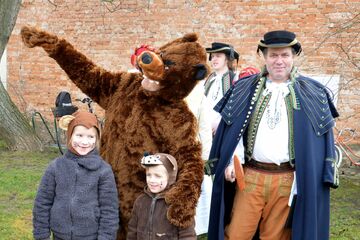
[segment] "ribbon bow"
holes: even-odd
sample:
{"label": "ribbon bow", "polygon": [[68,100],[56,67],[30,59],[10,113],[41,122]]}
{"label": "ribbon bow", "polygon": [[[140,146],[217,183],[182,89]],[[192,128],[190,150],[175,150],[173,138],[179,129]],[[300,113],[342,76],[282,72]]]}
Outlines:
{"label": "ribbon bow", "polygon": [[131,56],[131,64],[138,69],[137,61],[137,57],[140,55],[141,55],[142,52],[146,51],[150,51],[154,52],[155,50],[156,49],[146,44],[143,44],[135,48],[134,52]]}

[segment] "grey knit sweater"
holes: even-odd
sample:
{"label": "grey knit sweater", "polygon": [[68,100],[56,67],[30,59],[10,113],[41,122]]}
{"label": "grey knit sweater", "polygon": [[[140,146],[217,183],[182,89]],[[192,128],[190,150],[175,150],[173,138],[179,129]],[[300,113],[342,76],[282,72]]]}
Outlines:
{"label": "grey knit sweater", "polygon": [[66,240],[71,239],[78,240],[105,240],[116,239],[116,233],[119,225],[118,198],[117,190],[112,170],[109,164],[102,160],[97,151],[94,150],[85,156],[78,156],[68,151],[65,155],[55,159],[49,165],[42,179],[35,199],[33,211],[33,234],[35,239],[46,239],[50,237],[50,230],[58,238]]}

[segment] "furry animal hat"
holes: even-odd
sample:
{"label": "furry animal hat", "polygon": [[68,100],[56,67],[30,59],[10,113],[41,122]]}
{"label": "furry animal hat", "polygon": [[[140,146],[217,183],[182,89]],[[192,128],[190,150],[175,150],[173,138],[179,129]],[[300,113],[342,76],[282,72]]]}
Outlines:
{"label": "furry animal hat", "polygon": [[176,159],[171,155],[163,153],[155,153],[157,154],[150,155],[144,154],[144,156],[141,160],[141,164],[144,168],[157,165],[164,165],[168,173],[169,178],[167,188],[176,182],[178,168]]}
{"label": "furry animal hat", "polygon": [[95,115],[89,112],[83,111],[78,111],[70,115],[66,115],[60,118],[59,121],[59,127],[63,130],[67,131],[67,145],[69,150],[74,153],[78,155],[78,153],[72,148],[70,140],[75,127],[79,125],[81,125],[89,129],[93,127],[97,130],[98,135],[97,138],[97,142],[99,139],[100,135],[100,131],[97,119]]}

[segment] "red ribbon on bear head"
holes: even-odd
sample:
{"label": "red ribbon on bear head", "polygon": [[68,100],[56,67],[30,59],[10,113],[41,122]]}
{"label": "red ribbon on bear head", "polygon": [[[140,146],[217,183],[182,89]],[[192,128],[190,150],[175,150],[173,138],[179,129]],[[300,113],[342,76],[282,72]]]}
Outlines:
{"label": "red ribbon on bear head", "polygon": [[146,44],[142,44],[141,46],[135,48],[134,52],[131,56],[131,63],[134,67],[138,68],[137,63],[137,58],[142,52],[146,51],[150,51],[154,52],[155,50],[156,49]]}

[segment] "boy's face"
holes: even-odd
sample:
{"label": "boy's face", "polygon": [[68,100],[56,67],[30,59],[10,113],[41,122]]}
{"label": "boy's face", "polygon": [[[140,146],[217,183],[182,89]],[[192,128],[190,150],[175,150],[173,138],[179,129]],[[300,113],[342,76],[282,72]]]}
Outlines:
{"label": "boy's face", "polygon": [[154,165],[156,166],[147,167],[146,170],[146,177],[147,185],[149,189],[150,192],[155,193],[159,193],[163,191],[166,187],[168,183],[168,174],[166,168],[162,165]]}
{"label": "boy's face", "polygon": [[79,125],[74,128],[71,138],[71,145],[74,150],[80,155],[85,155],[87,154],[95,148],[96,144],[97,136],[97,132],[96,128],[93,127],[89,129],[83,126]]}

